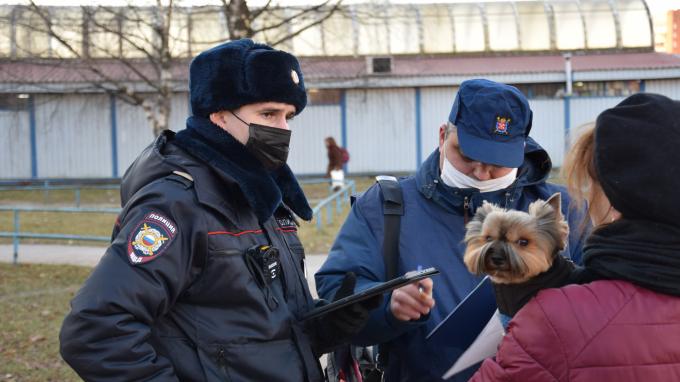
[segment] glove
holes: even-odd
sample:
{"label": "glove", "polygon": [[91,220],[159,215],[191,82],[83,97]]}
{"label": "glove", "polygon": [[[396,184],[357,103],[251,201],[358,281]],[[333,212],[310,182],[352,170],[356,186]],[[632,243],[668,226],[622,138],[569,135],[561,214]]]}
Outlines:
{"label": "glove", "polygon": [[[349,305],[334,312],[329,313],[326,319],[328,325],[332,327],[341,338],[349,338],[359,332],[364,326],[368,320],[371,311],[379,306],[384,298],[381,294],[368,299]],[[352,272],[347,272],[340,287],[336,292],[333,299],[335,301],[354,294],[354,290],[356,283],[356,275]]]}

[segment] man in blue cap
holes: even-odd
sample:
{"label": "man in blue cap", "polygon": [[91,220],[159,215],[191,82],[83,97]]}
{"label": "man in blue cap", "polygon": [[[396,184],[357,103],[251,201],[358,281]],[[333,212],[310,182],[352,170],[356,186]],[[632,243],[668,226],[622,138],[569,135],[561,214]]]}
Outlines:
{"label": "man in blue cap", "polygon": [[[403,213],[399,225],[397,275],[420,268],[435,267],[441,271],[434,282],[430,279],[395,290],[384,299],[382,306],[372,312],[368,323],[352,341],[354,345],[386,344],[381,347],[381,361],[386,381],[438,381],[464,349],[438,349],[424,339],[482,279],[468,272],[463,262],[465,225],[484,200],[509,209],[526,210],[529,204],[537,199],[546,199],[556,192],[562,192],[562,212],[573,228],[579,224],[582,216],[569,209],[569,198],[563,187],[546,183],[552,165],[547,152],[528,136],[532,121],[532,112],[524,95],[515,87],[482,79],[463,81],[458,91],[448,121],[439,127],[439,146],[413,175],[399,180],[403,196]],[[356,273],[358,290],[385,280],[386,272],[383,257],[385,223],[381,188],[376,184],[357,199],[330,252],[328,259],[315,276],[319,296],[332,296],[339,287],[346,271]],[[580,230],[572,229],[565,255],[579,263],[582,244]],[[466,381],[474,371],[474,367],[455,376],[452,380]]]}
{"label": "man in blue cap", "polygon": [[[97,267],[74,298],[60,334],[61,355],[85,381],[321,381],[323,377],[317,356],[346,341],[362,327],[374,302],[366,301],[337,310],[318,320],[301,321],[301,317],[316,306],[304,276],[304,250],[298,238],[296,215],[308,221],[313,215],[300,186],[286,163],[291,132],[287,121],[303,110],[307,101],[300,64],[293,55],[246,39],[225,43],[198,55],[190,65],[190,93],[192,112],[185,129],[176,134],[167,130],[139,156],[126,172],[121,185],[122,210],[113,229],[112,242]],[[354,275],[347,274],[333,299],[353,293]]]}

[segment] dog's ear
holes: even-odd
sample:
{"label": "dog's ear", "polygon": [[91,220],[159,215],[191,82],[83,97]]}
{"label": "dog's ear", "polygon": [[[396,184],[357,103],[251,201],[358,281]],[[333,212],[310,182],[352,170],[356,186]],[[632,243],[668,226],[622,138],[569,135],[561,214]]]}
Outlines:
{"label": "dog's ear", "polygon": [[539,219],[544,219],[548,218],[557,221],[564,219],[561,210],[561,193],[555,193],[547,201],[541,200],[537,200],[531,203],[528,208],[528,213],[533,216]]}
{"label": "dog's ear", "polygon": [[547,204],[551,206],[555,212],[555,220],[559,228],[561,245],[560,250],[562,250],[566,248],[568,241],[569,230],[569,226],[564,217],[561,210],[561,193],[556,192],[547,200]]}
{"label": "dog's ear", "polygon": [[561,193],[555,193],[546,201],[538,200],[530,204],[528,213],[536,218],[539,229],[549,233],[554,239],[559,250],[566,248],[569,232],[569,227],[561,211]]}
{"label": "dog's ear", "polygon": [[477,209],[476,211],[473,219],[482,222],[485,220],[488,215],[488,214],[497,209],[499,208],[493,204],[488,202],[489,201],[483,201],[482,206]]}
{"label": "dog's ear", "polygon": [[556,214],[555,219],[558,221],[564,218],[563,217],[561,210],[561,192],[557,192],[550,196],[550,198],[545,202],[552,207]]}
{"label": "dog's ear", "polygon": [[472,239],[481,234],[484,221],[489,214],[493,211],[498,208],[494,205],[486,201],[484,201],[481,207],[477,209],[475,214],[471,220],[467,223],[466,228],[466,234],[463,241],[467,242]]}

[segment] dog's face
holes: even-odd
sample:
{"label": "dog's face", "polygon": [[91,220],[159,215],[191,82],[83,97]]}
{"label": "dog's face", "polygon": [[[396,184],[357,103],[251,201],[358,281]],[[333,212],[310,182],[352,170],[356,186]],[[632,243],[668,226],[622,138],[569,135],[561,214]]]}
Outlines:
{"label": "dog's face", "polygon": [[560,193],[555,193],[547,201],[537,200],[530,205],[527,212],[507,210],[486,202],[478,209],[473,219],[467,224],[465,240],[467,246],[464,256],[464,261],[469,271],[478,275],[487,273],[495,284],[512,284],[521,283],[549,269],[557,253],[565,248],[569,229],[560,209],[561,201]]}

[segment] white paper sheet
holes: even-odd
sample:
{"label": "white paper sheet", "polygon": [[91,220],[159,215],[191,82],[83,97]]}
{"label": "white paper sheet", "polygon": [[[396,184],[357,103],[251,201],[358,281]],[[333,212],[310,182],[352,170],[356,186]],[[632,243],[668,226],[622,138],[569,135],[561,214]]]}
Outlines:
{"label": "white paper sheet", "polygon": [[447,379],[473,365],[487,358],[495,355],[498,347],[504,335],[504,330],[500,319],[498,309],[496,311],[472,344],[457,360],[448,371],[444,374],[443,379]]}

